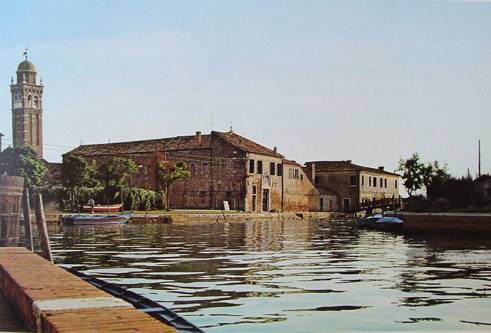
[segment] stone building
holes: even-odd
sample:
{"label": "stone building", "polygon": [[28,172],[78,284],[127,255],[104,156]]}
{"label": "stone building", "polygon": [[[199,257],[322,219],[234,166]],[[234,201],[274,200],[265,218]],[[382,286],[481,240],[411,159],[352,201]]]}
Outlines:
{"label": "stone building", "polygon": [[320,210],[346,211],[351,207],[356,206],[363,202],[388,198],[399,198],[399,175],[391,172],[385,171],[383,167],[373,168],[354,164],[349,160],[346,161],[315,161],[307,162],[305,170],[317,189],[320,191]]}
{"label": "stone building", "polygon": [[318,210],[318,192],[304,173],[300,165],[286,159],[275,148],[270,149],[230,131],[226,132],[213,131],[208,135],[197,131],[195,135],[149,140],[79,146],[70,152],[83,157],[97,167],[106,163],[115,156],[125,157],[134,160],[140,169],[131,178],[131,185],[155,190],[157,186],[158,162],[162,160],[185,162],[192,176],[171,186],[170,194],[170,207],[188,209],[223,209],[223,201],[228,201],[230,209],[253,212],[293,210],[297,211]]}
{"label": "stone building", "polygon": [[38,85],[36,75],[37,75],[35,66],[27,59],[27,54],[25,60],[18,65],[16,74],[16,83],[12,77],[10,88],[11,92],[12,121],[13,146],[27,146],[32,148],[39,159],[43,158],[42,106],[43,90],[42,80]]}

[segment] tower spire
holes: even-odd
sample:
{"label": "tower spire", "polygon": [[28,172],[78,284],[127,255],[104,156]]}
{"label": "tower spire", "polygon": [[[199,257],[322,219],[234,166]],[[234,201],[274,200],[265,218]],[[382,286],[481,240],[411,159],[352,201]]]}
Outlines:
{"label": "tower spire", "polygon": [[43,151],[42,120],[43,112],[42,108],[43,94],[43,86],[36,83],[36,68],[28,59],[27,53],[28,49],[26,48],[23,53],[25,59],[17,67],[17,80],[15,84],[12,83],[10,87],[12,98],[11,97],[12,111],[12,127],[13,147],[24,146],[29,146],[34,150],[38,158],[43,158]]}
{"label": "tower spire", "polygon": [[28,59],[28,48],[26,47],[23,52],[23,57],[24,55],[26,62]]}

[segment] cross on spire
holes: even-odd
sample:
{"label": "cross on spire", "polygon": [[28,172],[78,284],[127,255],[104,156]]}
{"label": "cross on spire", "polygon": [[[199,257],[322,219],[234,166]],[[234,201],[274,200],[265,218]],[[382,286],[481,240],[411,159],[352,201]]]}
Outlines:
{"label": "cross on spire", "polygon": [[28,58],[28,48],[26,47],[23,52],[23,56],[25,56],[25,60],[29,59]]}

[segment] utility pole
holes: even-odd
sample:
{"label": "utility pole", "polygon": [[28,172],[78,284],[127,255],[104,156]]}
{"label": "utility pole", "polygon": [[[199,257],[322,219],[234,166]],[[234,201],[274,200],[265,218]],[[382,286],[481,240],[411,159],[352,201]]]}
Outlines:
{"label": "utility pole", "polygon": [[478,179],[481,175],[481,149],[480,140],[478,140]]}

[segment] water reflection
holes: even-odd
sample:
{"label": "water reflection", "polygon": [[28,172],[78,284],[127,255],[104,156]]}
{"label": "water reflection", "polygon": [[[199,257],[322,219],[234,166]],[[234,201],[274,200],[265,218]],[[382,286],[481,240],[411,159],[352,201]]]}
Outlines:
{"label": "water reflection", "polygon": [[350,221],[317,222],[301,220],[297,221],[258,221],[239,223],[203,223],[117,226],[113,228],[79,227],[56,228],[50,229],[56,263],[71,265],[89,274],[127,287],[179,312],[191,321],[208,331],[217,332],[281,332],[420,330],[482,330],[488,319],[486,308],[490,307],[491,275],[491,241],[483,240],[441,238],[416,238],[356,229]]}

